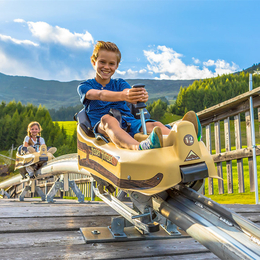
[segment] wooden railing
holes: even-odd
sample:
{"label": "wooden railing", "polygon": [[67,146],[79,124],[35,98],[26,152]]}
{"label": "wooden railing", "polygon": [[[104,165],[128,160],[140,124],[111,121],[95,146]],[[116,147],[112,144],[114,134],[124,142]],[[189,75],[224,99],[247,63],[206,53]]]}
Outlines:
{"label": "wooden railing", "polygon": [[[234,185],[232,164],[232,160],[236,160],[237,164],[238,184],[238,192],[241,193],[245,192],[243,158],[248,158],[249,175],[250,183],[250,191],[255,191],[254,180],[252,146],[251,121],[250,116],[250,106],[249,99],[252,95],[253,107],[258,109],[258,122],[260,122],[260,87],[257,88],[226,101],[216,105],[197,113],[205,133],[203,140],[211,154],[214,146],[215,152],[213,156],[214,161],[216,164],[218,175],[223,178],[223,167],[222,162],[226,162],[227,182],[227,193],[234,193]],[[245,130],[246,138],[246,148],[242,148],[241,116],[244,112],[245,115],[246,131]],[[212,177],[208,179],[208,191],[209,195],[214,193]],[[223,180],[218,180],[218,194],[224,194],[224,187]],[[233,124],[234,126],[234,137],[231,134],[230,127],[231,117],[234,118]],[[235,149],[231,151],[231,139],[234,138],[234,143]],[[260,155],[260,146],[256,146],[256,155]],[[221,144],[221,133],[224,133],[224,145]],[[224,130],[220,129],[220,121],[223,121]],[[214,124],[214,138],[212,138],[212,130]],[[224,147],[224,152],[222,151]]]}

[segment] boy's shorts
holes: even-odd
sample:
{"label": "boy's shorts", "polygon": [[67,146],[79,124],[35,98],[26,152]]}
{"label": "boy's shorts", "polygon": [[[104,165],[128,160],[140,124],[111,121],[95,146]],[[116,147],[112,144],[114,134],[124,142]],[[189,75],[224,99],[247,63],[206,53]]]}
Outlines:
{"label": "boy's shorts", "polygon": [[[130,131],[127,133],[131,136],[134,137],[135,134],[140,132],[140,128],[142,127],[141,120],[142,119],[137,119],[133,117],[123,116],[122,117],[122,128],[125,129],[128,127],[127,123],[130,123]],[[100,122],[101,121],[97,122],[93,129],[93,131],[96,135],[97,131],[97,128]],[[157,122],[154,120],[150,119],[146,119],[145,122]]]}

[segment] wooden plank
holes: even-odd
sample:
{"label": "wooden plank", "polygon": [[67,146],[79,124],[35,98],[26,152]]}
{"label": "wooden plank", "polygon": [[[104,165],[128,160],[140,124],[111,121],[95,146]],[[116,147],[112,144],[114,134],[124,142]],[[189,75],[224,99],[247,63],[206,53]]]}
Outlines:
{"label": "wooden plank", "polygon": [[26,212],[24,208],[26,205],[20,206],[18,202],[14,202],[13,205],[8,206],[3,209],[0,205],[0,219],[7,218],[7,219],[16,218],[23,218],[42,217],[42,218],[74,216],[74,217],[79,216],[95,216],[97,217],[101,215],[103,216],[118,215],[113,209],[109,207],[105,204],[101,202],[92,202],[79,205],[75,204],[51,204],[36,202],[35,205],[31,205],[28,202],[26,206]]}
{"label": "wooden plank", "polygon": [[[156,257],[156,260],[171,260],[169,259],[178,260],[186,260],[190,259],[199,260],[212,260],[219,259],[219,257],[218,257],[212,253],[208,252],[203,252],[205,253],[198,253],[192,254],[194,253],[183,255],[175,255],[159,257]],[[150,260],[155,258],[148,258],[144,257],[146,258],[140,258],[143,260]],[[128,260],[132,260],[137,258],[128,258]]]}
{"label": "wooden plank", "polygon": [[[236,149],[240,149],[242,148],[241,133],[240,116],[240,114],[239,114],[234,117],[235,139],[235,141]],[[237,162],[238,184],[238,189],[239,193],[244,193],[245,188],[244,187],[244,174],[243,165],[243,161],[242,159],[238,159]]]}
{"label": "wooden plank", "polygon": [[[245,114],[246,126],[247,144],[247,147],[252,147],[252,140],[251,123],[250,112],[246,112]],[[250,184],[250,191],[253,192],[255,191],[254,180],[254,174],[253,161],[253,157],[248,157],[249,176]]]}
{"label": "wooden plank", "polygon": [[[230,128],[230,121],[229,117],[224,120],[224,127],[225,145],[225,151],[227,152],[231,151],[231,145]],[[232,161],[228,160],[230,161],[226,161],[227,180],[227,187],[228,193],[233,193],[233,180],[232,165]]]}
{"label": "wooden plank", "polygon": [[[55,231],[74,230],[78,230],[82,227],[93,227],[101,226],[103,227],[111,225],[111,218],[117,215],[108,215],[106,216],[100,216],[78,217],[77,216],[71,217],[70,216],[64,217],[59,216],[57,217],[47,217],[49,218],[43,217],[39,218],[35,217],[31,218],[14,218],[8,219],[9,218],[1,219],[0,224],[0,233],[11,233],[40,232]],[[4,234],[0,236],[5,236]]]}
{"label": "wooden plank", "polygon": [[[47,246],[53,247],[61,245],[67,246],[80,245],[84,245],[86,244],[82,237],[81,233],[78,231],[57,231],[53,232],[44,232],[24,233],[19,234],[15,233],[5,234],[1,234],[1,238],[0,249],[12,249],[12,250],[21,248],[26,247],[38,247],[42,244],[45,247],[49,247]],[[26,259],[32,259],[31,257]]]}
{"label": "wooden plank", "polygon": [[125,259],[129,258],[140,259],[144,257],[161,257],[173,255],[184,255],[192,253],[200,253],[209,252],[209,250],[191,238],[185,239],[161,240],[151,240],[134,242],[121,242],[85,244],[60,245],[57,243],[51,243],[51,238],[47,243],[43,242],[38,244],[35,240],[33,243],[28,243],[22,247],[22,250],[17,250],[17,248],[11,249],[12,248],[5,249],[1,249],[1,258],[4,259],[69,259],[93,259]]}
{"label": "wooden plank", "polygon": [[260,225],[260,216],[259,214],[255,214],[254,212],[254,214],[250,213],[240,213],[240,215],[255,223],[259,223]]}
{"label": "wooden plank", "polygon": [[[258,122],[260,123],[260,107],[258,107]],[[259,125],[259,137],[260,135],[260,124]]]}
{"label": "wooden plank", "polygon": [[[222,153],[221,152],[220,129],[220,123],[219,121],[214,123],[215,135],[215,146],[216,154]],[[223,175],[222,162],[218,162],[217,165],[217,172],[219,177],[223,178]],[[219,180],[218,178],[218,188],[219,194],[224,194],[224,189],[223,180]]]}
{"label": "wooden plank", "polygon": [[[219,259],[211,253],[210,254],[209,250],[191,238],[178,238],[170,240],[155,240],[124,242],[100,243],[86,244],[78,230],[79,227],[90,226],[104,226],[108,225],[110,217],[106,214],[111,208],[102,202],[93,205],[83,204],[79,204],[75,201],[57,200],[57,204],[35,203],[35,199],[30,199],[26,202],[21,202],[4,199],[0,201],[0,212],[11,209],[23,210],[26,213],[22,218],[19,212],[15,217],[1,219],[0,226],[0,232],[6,230],[10,229],[10,233],[0,234],[0,239],[1,259],[96,259],[200,259]],[[242,216],[250,219],[260,224],[260,205],[244,205],[238,204],[232,205],[226,204],[224,206],[233,210],[243,212]],[[47,216],[51,216],[57,213],[58,210],[61,216],[51,217],[45,217],[41,212],[45,212]],[[40,213],[40,217],[29,217],[35,211]],[[94,214],[88,214],[98,209]],[[26,233],[13,233],[22,231]]]}
{"label": "wooden plank", "polygon": [[233,98],[206,109],[197,113],[201,123],[203,126],[217,121],[222,120],[224,119],[249,110],[249,97],[252,96],[253,98],[253,106],[255,107],[259,107],[260,105],[260,99],[259,95],[260,87],[258,87],[251,91],[249,91]]}
{"label": "wooden plank", "polygon": [[[212,154],[212,150],[211,133],[211,126],[210,124],[206,126],[206,146],[208,150],[210,153],[211,154]],[[214,191],[213,178],[208,178],[208,191],[209,195],[215,194],[214,193]]]}
{"label": "wooden plank", "polygon": [[245,213],[249,212],[254,213],[258,213],[259,215],[260,211],[260,205],[250,204],[251,205],[247,204],[222,204],[222,206],[227,207],[227,208],[240,214],[241,213]]}
{"label": "wooden plank", "polygon": [[[252,148],[243,148],[245,149],[240,149],[228,152],[224,152],[220,154],[216,154],[212,155],[214,162],[221,162],[230,160],[234,160],[246,158],[251,157],[253,153],[252,150]],[[256,155],[259,156],[260,154],[260,145],[256,146]]]}

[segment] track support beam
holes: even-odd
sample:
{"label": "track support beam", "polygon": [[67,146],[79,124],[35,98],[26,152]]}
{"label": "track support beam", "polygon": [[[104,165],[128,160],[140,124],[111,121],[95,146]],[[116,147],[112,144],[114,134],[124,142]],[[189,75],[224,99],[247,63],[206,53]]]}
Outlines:
{"label": "track support beam", "polygon": [[41,198],[42,201],[45,201],[46,200],[46,196],[45,195],[41,189],[40,187],[35,185],[35,180],[31,181],[30,182],[30,183],[25,186],[21,193],[19,197],[19,201],[24,201],[24,197],[25,197],[27,191],[32,192],[37,192],[37,193]]}
{"label": "track support beam", "polygon": [[76,184],[75,181],[72,180],[72,181],[69,180],[67,174],[64,175],[66,176],[61,176],[61,178],[58,178],[51,188],[46,197],[47,197],[47,201],[48,203],[52,203],[54,202],[53,200],[58,190],[59,190],[68,191],[70,187],[75,194],[78,199],[78,202],[82,203],[83,201],[84,203],[84,195],[80,190]]}

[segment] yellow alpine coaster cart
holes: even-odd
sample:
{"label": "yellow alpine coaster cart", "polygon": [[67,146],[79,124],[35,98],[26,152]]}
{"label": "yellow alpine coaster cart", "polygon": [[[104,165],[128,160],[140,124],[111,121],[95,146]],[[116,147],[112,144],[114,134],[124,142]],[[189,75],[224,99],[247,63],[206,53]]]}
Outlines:
{"label": "yellow alpine coaster cart", "polygon": [[26,147],[21,146],[17,149],[15,167],[15,171],[17,168],[24,179],[28,176],[33,177],[35,173],[39,168],[43,166],[43,164],[55,158],[52,153],[47,150],[47,146],[45,144],[36,146],[36,148],[34,152],[30,153],[29,154]]}
{"label": "yellow alpine coaster cart", "polygon": [[[105,186],[109,187],[113,186],[128,191],[135,191],[148,196],[160,193],[169,189],[180,183],[184,184],[196,190],[200,190],[204,184],[203,180],[208,177],[215,178],[219,178],[216,172],[214,163],[212,158],[206,147],[202,141],[198,141],[194,126],[190,121],[179,121],[173,126],[169,135],[163,137],[164,145],[162,148],[138,151],[124,149],[116,147],[112,142],[107,142],[100,138],[96,138],[89,132],[89,128],[87,123],[87,118],[83,119],[85,111],[83,109],[77,116],[83,120],[78,123],[77,131],[78,161],[79,167],[88,170],[96,180],[102,179]],[[138,141],[146,139],[147,135],[139,133],[134,136]]]}

